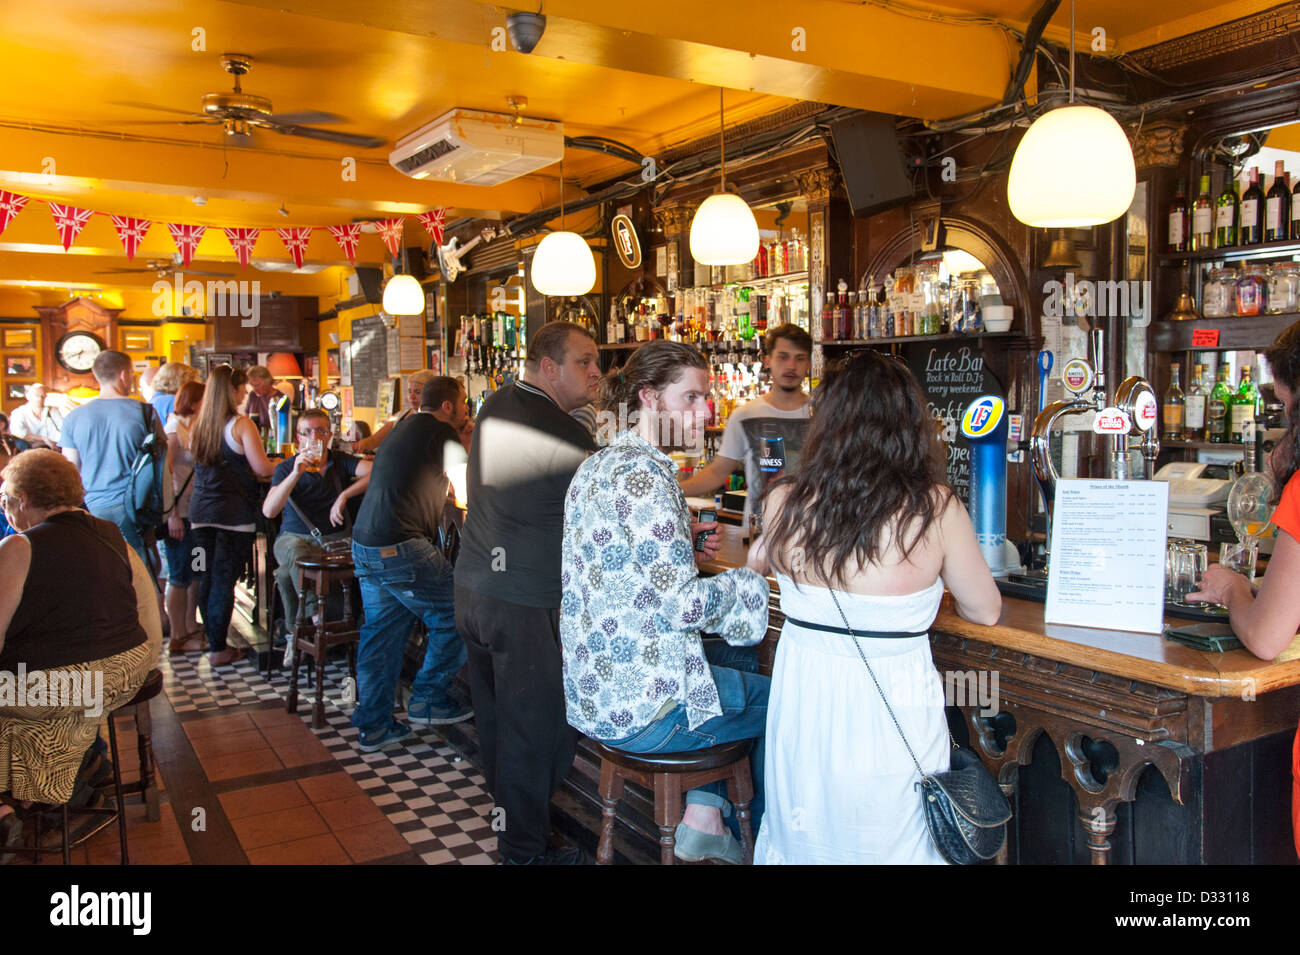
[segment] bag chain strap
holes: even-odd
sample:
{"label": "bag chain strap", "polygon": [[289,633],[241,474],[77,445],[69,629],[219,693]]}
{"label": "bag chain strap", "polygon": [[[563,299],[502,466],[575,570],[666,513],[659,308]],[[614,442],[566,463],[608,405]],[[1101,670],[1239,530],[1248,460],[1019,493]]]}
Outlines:
{"label": "bag chain strap", "polygon": [[857,634],[849,624],[833,589],[828,588],[833,601],[844,623],[845,629],[849,631],[853,645],[866,668],[913,762],[922,778],[927,778],[927,774],[922,768],[907,740],[895,715],[877,679],[858,642]]}

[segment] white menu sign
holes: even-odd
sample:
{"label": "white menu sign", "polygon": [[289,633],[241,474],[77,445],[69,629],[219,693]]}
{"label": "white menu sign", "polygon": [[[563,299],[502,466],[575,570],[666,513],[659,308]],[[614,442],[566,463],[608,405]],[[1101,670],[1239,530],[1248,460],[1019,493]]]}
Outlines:
{"label": "white menu sign", "polygon": [[1059,481],[1056,488],[1045,617],[1046,622],[1088,627],[1158,633],[1163,629],[1166,533],[1169,484],[1162,481],[1122,481],[1080,479]]}

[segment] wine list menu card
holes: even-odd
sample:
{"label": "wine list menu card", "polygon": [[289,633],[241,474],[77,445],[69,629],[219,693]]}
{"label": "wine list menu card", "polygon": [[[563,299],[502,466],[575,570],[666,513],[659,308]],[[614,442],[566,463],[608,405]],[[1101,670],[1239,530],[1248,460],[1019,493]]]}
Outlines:
{"label": "wine list menu card", "polygon": [[1059,481],[1056,488],[1045,617],[1046,622],[1079,626],[1158,633],[1162,631],[1164,605],[1166,533],[1169,483],[1161,481],[1124,481],[1076,479]]}

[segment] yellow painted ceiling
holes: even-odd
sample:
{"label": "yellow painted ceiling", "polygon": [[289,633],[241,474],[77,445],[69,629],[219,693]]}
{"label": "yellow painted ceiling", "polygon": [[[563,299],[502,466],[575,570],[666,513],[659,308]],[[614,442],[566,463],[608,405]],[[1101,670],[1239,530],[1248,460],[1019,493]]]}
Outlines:
{"label": "yellow painted ceiling", "polygon": [[[531,57],[494,47],[508,10],[480,0],[264,0],[175,2],[171,0],[49,0],[0,8],[0,188],[108,212],[221,226],[321,225],[447,205],[451,215],[515,214],[552,204],[558,194],[558,168],[490,188],[414,181],[388,167],[388,146],[366,150],[259,131],[254,148],[225,147],[219,126],[174,124],[187,116],[140,107],[148,103],[174,111],[197,111],[203,93],[229,91],[233,80],[218,65],[222,52],[251,53],[255,61],[242,89],[271,99],[276,112],[327,111],[345,118],[330,128],[396,140],[454,106],[508,112],[507,96],[527,96],[526,115],[563,121],[566,135],[606,135],[651,156],[717,128],[717,86],[725,87],[729,126],[804,99],[934,119],[962,114],[1000,99],[1017,49],[1005,31],[985,18],[1022,28],[1038,4],[1033,0],[948,0],[941,4],[839,0],[541,0],[548,29]],[[103,287],[148,287],[155,275],[93,275],[128,263],[108,220],[95,216],[69,254],[60,248],[47,208],[33,202],[0,237],[0,287],[45,282]],[[1103,25],[1112,49],[1124,50],[1267,8],[1268,0],[1157,0],[1086,0],[1078,5],[1076,29],[1081,38]],[[307,260],[330,268],[314,276],[246,275],[289,293],[329,295],[341,286],[344,258],[326,232],[314,233]],[[569,149],[565,169],[569,181],[592,183],[633,167],[604,155]],[[195,268],[236,272],[228,243],[211,228],[200,247]],[[165,229],[156,225],[135,260],[169,257],[175,249]],[[289,257],[274,234],[265,231],[254,255],[284,261]],[[359,257],[374,263],[385,257],[377,236],[365,236]],[[1062,40],[1070,23],[1068,2],[1055,15],[1049,34]],[[344,159],[355,161],[355,178],[346,177]]]}

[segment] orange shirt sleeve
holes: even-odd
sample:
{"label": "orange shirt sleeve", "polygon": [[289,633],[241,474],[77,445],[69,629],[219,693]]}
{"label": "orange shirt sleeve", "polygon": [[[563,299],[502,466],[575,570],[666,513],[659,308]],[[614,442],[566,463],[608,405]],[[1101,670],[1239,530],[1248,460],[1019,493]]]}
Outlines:
{"label": "orange shirt sleeve", "polygon": [[1272,518],[1273,523],[1281,530],[1285,531],[1300,542],[1300,470],[1288,482],[1284,489],[1277,507],[1274,512]]}

